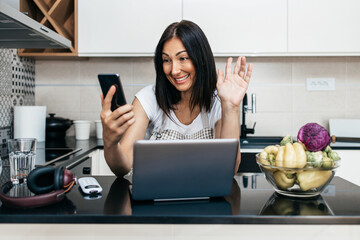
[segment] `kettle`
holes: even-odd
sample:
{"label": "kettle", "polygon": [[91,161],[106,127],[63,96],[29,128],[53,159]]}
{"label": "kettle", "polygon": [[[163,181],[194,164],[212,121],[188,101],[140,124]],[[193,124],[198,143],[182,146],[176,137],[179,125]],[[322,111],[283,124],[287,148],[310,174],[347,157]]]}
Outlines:
{"label": "kettle", "polygon": [[46,139],[64,139],[66,135],[66,131],[70,128],[73,123],[73,120],[63,118],[59,117],[55,117],[56,114],[55,113],[51,113],[50,112],[49,117],[46,118]]}

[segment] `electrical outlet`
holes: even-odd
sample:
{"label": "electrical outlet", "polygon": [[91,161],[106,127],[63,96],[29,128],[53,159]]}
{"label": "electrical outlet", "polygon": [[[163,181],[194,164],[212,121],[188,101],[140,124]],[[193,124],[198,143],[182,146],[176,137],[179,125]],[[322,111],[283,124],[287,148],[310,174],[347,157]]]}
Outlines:
{"label": "electrical outlet", "polygon": [[335,79],[333,78],[307,78],[306,86],[308,91],[334,91],[335,89]]}

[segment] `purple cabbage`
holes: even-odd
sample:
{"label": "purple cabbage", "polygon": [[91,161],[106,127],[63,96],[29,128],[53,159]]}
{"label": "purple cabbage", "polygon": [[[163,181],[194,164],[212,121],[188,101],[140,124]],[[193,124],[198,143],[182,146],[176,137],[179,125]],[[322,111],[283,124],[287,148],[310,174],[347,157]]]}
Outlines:
{"label": "purple cabbage", "polygon": [[299,141],[303,143],[308,151],[313,152],[324,150],[329,144],[330,142],[330,137],[329,133],[325,128],[320,125],[316,123],[307,123],[307,124],[300,128],[299,132],[297,137]]}

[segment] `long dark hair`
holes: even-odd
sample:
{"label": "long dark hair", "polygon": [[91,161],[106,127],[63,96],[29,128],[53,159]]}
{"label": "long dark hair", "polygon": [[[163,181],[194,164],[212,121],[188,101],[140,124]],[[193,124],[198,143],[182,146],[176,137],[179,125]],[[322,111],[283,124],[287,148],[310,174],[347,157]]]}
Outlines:
{"label": "long dark hair", "polygon": [[190,101],[191,110],[193,110],[197,105],[209,112],[211,108],[211,104],[216,86],[217,76],[215,63],[211,48],[205,35],[198,25],[190,21],[182,20],[183,21],[173,23],[166,28],[160,39],[156,48],[154,61],[156,73],[156,82],[155,93],[157,102],[160,108],[164,111],[166,115],[170,117],[170,110],[173,110],[173,105],[179,102],[181,98],[180,92],[173,86],[167,78],[163,70],[163,64],[162,55],[165,42],[175,37],[179,38],[185,47],[189,57],[193,64],[195,69],[195,81]]}

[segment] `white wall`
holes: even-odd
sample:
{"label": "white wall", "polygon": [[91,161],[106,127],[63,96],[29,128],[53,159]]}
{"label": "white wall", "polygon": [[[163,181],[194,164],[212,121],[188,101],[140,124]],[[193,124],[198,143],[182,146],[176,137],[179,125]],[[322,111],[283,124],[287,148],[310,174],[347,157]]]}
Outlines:
{"label": "white wall", "polygon": [[[360,118],[360,61],[360,57],[260,57],[246,59],[254,65],[253,74],[248,93],[257,93],[257,114],[247,114],[247,124],[250,128],[256,120],[255,136],[282,136],[288,134],[296,136],[298,129],[307,122],[317,122],[328,128],[328,118]],[[97,81],[97,73],[119,73],[121,77],[128,102],[132,101],[136,92],[146,85],[155,83],[155,73],[152,58],[89,58],[76,60],[36,60],[35,70],[36,74],[35,80],[36,84],[35,91],[36,105],[47,105],[47,113],[54,112],[59,116],[77,120],[82,119],[97,120],[101,109],[100,96],[100,88]],[[307,77],[328,77],[335,78],[336,86],[335,91],[315,92],[306,91],[306,81]],[[216,58],[217,67],[224,69],[227,58]],[[74,135],[73,127],[68,131],[68,135]],[[95,135],[93,124],[92,135]]]}

